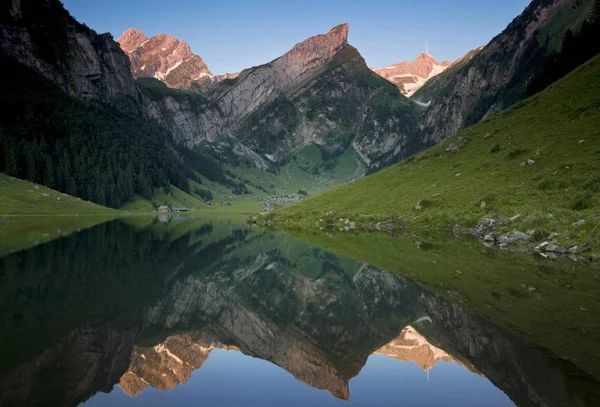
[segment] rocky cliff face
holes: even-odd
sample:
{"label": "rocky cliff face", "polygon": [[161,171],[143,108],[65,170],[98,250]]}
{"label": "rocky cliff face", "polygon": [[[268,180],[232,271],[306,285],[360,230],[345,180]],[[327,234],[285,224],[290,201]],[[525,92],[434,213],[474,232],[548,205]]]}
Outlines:
{"label": "rocky cliff face", "polygon": [[130,73],[129,61],[109,34],[98,35],[92,30],[74,20],[58,0],[10,0],[2,3],[0,26],[0,52],[6,57],[12,58],[40,73],[70,92],[87,101],[100,102],[110,102],[123,97],[136,95],[135,85]]}
{"label": "rocky cliff face", "polygon": [[502,33],[497,36],[479,52],[429,81],[412,98],[423,103],[432,103],[422,121],[423,139],[428,144],[436,143],[454,134],[461,128],[475,123],[507,107],[523,97],[527,83],[534,72],[545,63],[551,43],[561,40],[567,28],[574,28],[590,8],[575,0],[534,0]]}
{"label": "rocky cliff face", "polygon": [[452,65],[452,62],[446,61],[439,63],[428,53],[421,53],[411,62],[401,62],[382,68],[377,68],[373,69],[374,72],[396,85],[402,94],[409,97],[424,85],[428,80],[442,72]]}
{"label": "rocky cliff face", "polygon": [[197,87],[205,91],[224,79],[234,79],[238,74],[213,75],[201,57],[193,53],[186,41],[181,41],[170,35],[162,34],[148,38],[139,30],[132,28],[125,31],[117,41],[121,47],[127,54],[131,63],[131,69],[134,77],[153,77],[160,80],[172,88],[191,90]]}
{"label": "rocky cliff face", "polygon": [[276,164],[284,162],[303,148],[315,144],[322,146],[329,154],[340,154],[347,149],[355,149],[362,162],[357,164],[376,168],[391,157],[405,157],[416,151],[418,142],[414,134],[422,107],[403,97],[394,86],[369,70],[359,52],[347,43],[348,26],[343,24],[331,29],[328,33],[316,36],[296,45],[285,55],[267,64],[242,71],[236,79],[222,82],[202,99],[191,100],[174,96],[146,97],[146,112],[170,128],[180,142],[189,147],[205,142],[213,142],[231,133],[249,149]]}

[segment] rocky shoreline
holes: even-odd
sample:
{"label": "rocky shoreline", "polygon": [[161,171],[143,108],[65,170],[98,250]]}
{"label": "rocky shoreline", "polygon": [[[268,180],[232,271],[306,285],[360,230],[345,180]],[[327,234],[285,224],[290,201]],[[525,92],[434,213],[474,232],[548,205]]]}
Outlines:
{"label": "rocky shoreline", "polygon": [[[486,218],[480,219],[475,227],[466,227],[456,224],[451,228],[451,233],[457,237],[464,235],[471,235],[487,247],[494,247],[505,250],[525,252],[547,259],[567,258],[572,261],[577,262],[589,261],[594,262],[600,261],[600,256],[590,253],[592,248],[588,243],[561,245],[561,235],[555,231],[541,238],[534,229],[523,232],[515,229],[509,232],[502,232],[501,229],[508,227],[518,216],[505,220]],[[314,221],[310,227],[328,233],[345,233],[358,231],[373,232],[384,232],[392,235],[405,232],[411,221],[407,219],[394,216],[382,221],[359,221],[343,217],[338,217],[332,212],[328,212],[325,216]],[[300,225],[281,224],[265,214],[258,216],[252,216],[247,220],[250,225],[272,228],[279,227],[296,227]]]}

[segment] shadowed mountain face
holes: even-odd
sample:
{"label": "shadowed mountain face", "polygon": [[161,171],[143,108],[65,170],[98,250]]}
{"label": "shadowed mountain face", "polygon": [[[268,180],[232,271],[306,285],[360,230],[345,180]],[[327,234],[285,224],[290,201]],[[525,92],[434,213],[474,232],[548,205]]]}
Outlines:
{"label": "shadowed mountain face", "polygon": [[520,406],[591,406],[598,402],[599,381],[527,340],[471,313],[407,279],[331,253],[284,236],[220,222],[205,223],[191,220],[152,223],[140,229],[117,221],[6,257],[0,261],[0,295],[2,308],[0,343],[4,355],[0,369],[0,405],[32,405],[43,402],[55,405],[76,405],[100,392],[110,393],[116,384],[128,395],[141,397],[149,386],[158,390],[177,389],[190,380],[195,370],[202,369],[214,349],[226,349],[269,361],[310,386],[328,391],[337,398],[353,401],[350,380],[359,374],[371,354],[379,354],[414,363],[426,371],[439,363],[456,361],[478,375],[483,375]]}

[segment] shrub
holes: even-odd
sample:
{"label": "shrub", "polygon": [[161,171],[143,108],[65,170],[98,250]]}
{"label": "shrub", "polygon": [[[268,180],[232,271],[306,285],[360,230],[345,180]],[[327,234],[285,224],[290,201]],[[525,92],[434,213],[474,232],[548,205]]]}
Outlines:
{"label": "shrub", "polygon": [[583,210],[588,209],[594,206],[593,199],[593,194],[589,191],[585,191],[587,192],[582,192],[576,195],[571,205],[571,209],[578,210]]}
{"label": "shrub", "polygon": [[491,147],[490,151],[491,153],[495,153],[499,151],[501,150],[499,149],[501,149],[499,144],[495,144]]}

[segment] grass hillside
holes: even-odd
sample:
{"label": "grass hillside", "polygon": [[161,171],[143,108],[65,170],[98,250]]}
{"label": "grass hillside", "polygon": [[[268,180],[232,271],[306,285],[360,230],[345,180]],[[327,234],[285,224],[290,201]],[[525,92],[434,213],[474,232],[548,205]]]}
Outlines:
{"label": "grass hillside", "polygon": [[16,178],[0,173],[0,215],[72,215],[76,214],[85,215],[107,215],[119,213],[117,211],[74,197],[34,183]]}
{"label": "grass hillside", "polygon": [[[409,226],[449,228],[453,225],[472,226],[482,217],[509,218],[520,215],[510,226],[520,230],[536,229],[540,238],[551,232],[560,232],[563,240],[592,243],[597,248],[600,241],[600,104],[600,57],[596,57],[544,91],[447,140],[443,143],[378,173],[269,215],[274,222],[289,227],[314,228],[328,212],[360,222],[375,219],[386,219],[394,215],[408,220]],[[468,142],[461,149],[450,151],[463,138]],[[577,227],[572,224],[584,219],[585,224]],[[421,210],[414,208],[419,201]]]}

